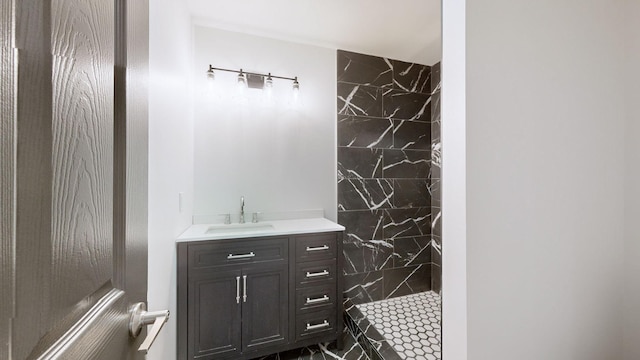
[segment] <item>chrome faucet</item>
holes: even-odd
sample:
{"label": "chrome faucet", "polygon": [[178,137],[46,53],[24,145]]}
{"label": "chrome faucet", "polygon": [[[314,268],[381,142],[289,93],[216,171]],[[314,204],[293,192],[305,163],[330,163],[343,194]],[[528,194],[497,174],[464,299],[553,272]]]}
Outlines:
{"label": "chrome faucet", "polygon": [[239,223],[245,223],[244,214],[244,196],[241,196],[241,207],[240,214]]}

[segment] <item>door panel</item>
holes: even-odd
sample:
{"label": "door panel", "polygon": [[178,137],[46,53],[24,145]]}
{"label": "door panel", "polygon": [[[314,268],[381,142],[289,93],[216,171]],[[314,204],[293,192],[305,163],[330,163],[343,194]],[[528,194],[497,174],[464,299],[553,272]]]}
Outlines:
{"label": "door panel", "polygon": [[0,0],[0,290],[0,343],[0,359],[9,359],[10,320],[13,316],[14,282],[14,253],[15,245],[14,240],[15,218],[14,207],[15,185],[14,177],[15,173],[15,160],[16,150],[14,145],[16,120],[15,115],[15,92],[16,70],[15,52],[12,45],[13,37],[13,0]]}
{"label": "door panel", "polygon": [[242,314],[243,321],[242,326],[243,333],[242,337],[243,351],[250,351],[286,343],[288,336],[288,267],[286,263],[281,265],[252,265],[243,267],[243,275],[247,275],[247,288],[246,292],[247,302],[243,303]]}
{"label": "door panel", "polygon": [[242,272],[238,266],[235,269],[194,274],[190,276],[188,288],[188,314],[189,324],[193,324],[189,330],[193,335],[189,337],[188,352],[188,358],[192,359],[197,357],[215,355],[225,357],[232,357],[240,352],[241,346],[241,339],[240,332],[242,299],[241,276]]}
{"label": "door panel", "polygon": [[[132,303],[146,300],[146,109],[146,77],[146,45],[130,49],[130,42],[144,44],[148,41],[147,2],[119,0],[23,0],[15,2],[15,43],[18,50],[17,93],[13,98],[17,105],[16,133],[11,140],[17,145],[15,160],[15,208],[11,213],[15,218],[15,294],[8,301],[15,304],[10,341],[10,358],[127,359],[143,358],[136,350],[144,335],[133,342],[128,333],[129,308]],[[129,76],[128,53],[137,60],[137,76]],[[4,295],[1,316],[8,310]],[[6,231],[6,218],[3,211],[2,232]],[[11,182],[2,177],[2,189]],[[130,87],[134,96],[125,95]],[[2,13],[3,29],[7,19]],[[117,103],[114,94],[122,95]]]}

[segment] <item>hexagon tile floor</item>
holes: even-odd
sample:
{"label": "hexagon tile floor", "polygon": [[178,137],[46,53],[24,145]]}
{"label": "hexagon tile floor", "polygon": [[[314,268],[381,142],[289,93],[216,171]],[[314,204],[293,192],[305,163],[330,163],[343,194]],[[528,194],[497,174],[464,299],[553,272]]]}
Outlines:
{"label": "hexagon tile floor", "polygon": [[356,305],[363,314],[387,340],[401,357],[405,359],[426,360],[436,360],[441,359],[441,341],[440,337],[441,329],[441,296],[432,291],[420,293],[368,303]]}

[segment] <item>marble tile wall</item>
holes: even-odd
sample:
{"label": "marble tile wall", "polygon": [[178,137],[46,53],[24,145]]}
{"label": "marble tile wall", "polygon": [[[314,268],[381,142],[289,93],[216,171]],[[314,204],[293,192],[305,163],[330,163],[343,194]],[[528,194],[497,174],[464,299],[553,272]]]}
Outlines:
{"label": "marble tile wall", "polygon": [[439,226],[432,214],[433,208],[441,205],[433,202],[433,193],[439,190],[439,180],[435,181],[431,177],[434,146],[431,132],[434,127],[432,120],[433,115],[431,70],[429,66],[338,50],[337,54],[338,166],[338,222],[346,228],[344,240],[345,276],[345,294],[357,304],[431,290],[432,258],[439,253],[432,230]]}
{"label": "marble tile wall", "polygon": [[440,62],[431,67],[431,172],[429,192],[431,197],[431,212],[432,216],[431,233],[432,244],[431,259],[431,286],[432,290],[439,293],[441,291],[442,243],[441,210],[441,155],[442,151],[441,130],[440,89],[441,91]]}

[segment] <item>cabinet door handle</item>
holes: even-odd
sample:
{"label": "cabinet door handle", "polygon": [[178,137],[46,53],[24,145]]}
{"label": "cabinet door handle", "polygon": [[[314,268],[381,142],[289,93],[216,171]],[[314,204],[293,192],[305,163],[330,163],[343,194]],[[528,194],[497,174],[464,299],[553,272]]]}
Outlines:
{"label": "cabinet door handle", "polygon": [[236,279],[236,301],[238,305],[240,302],[240,276],[237,276]]}
{"label": "cabinet door handle", "polygon": [[243,302],[246,302],[247,298],[247,275],[243,275]]}
{"label": "cabinet door handle", "polygon": [[329,298],[326,294],[321,297],[312,299],[307,297],[306,302],[306,304],[313,304],[329,301],[330,298]]}
{"label": "cabinet door handle", "polygon": [[328,327],[331,325],[326,321],[328,320],[324,320],[322,323],[314,325],[312,325],[308,323],[306,325],[306,331],[319,329],[323,328]]}
{"label": "cabinet door handle", "polygon": [[241,254],[237,255],[233,254],[229,254],[227,257],[227,259],[237,259],[250,258],[255,257],[255,253],[253,252],[251,252],[247,254]]}
{"label": "cabinet door handle", "polygon": [[316,277],[329,275],[329,273],[327,270],[323,270],[323,271],[313,273],[309,272],[306,272],[306,276],[307,278],[311,278]]}
{"label": "cabinet door handle", "polygon": [[317,251],[328,250],[330,246],[324,245],[320,246],[312,247],[306,247],[306,251],[308,252]]}

